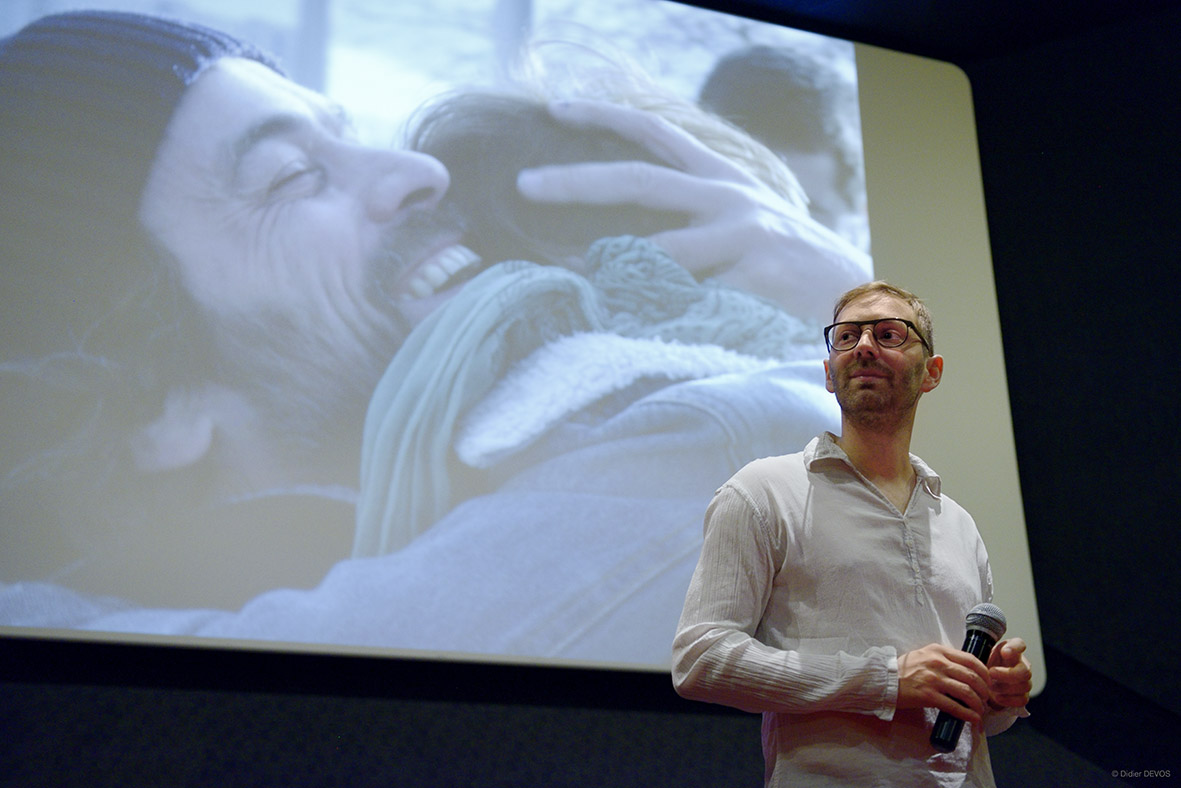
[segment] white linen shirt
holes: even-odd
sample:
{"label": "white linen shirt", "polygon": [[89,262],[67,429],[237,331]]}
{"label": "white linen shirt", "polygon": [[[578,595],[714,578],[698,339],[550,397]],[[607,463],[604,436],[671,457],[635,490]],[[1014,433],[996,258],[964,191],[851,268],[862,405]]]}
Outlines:
{"label": "white linen shirt", "polygon": [[[965,615],[974,605],[992,599],[992,585],[986,550],[969,513],[941,492],[939,477],[917,456],[910,457],[919,479],[904,513],[853,467],[830,433],[824,433],[799,453],[761,459],[748,464],[717,491],[706,513],[703,549],[689,588],[673,648],[673,682],[683,696],[762,713],[767,786],[994,786],[983,732],[966,725],[954,752],[938,754],[928,741],[936,710],[896,710],[899,655],[936,641],[959,648],[965,633]],[[1015,716],[1006,712],[985,723],[989,733],[1007,728]]]}

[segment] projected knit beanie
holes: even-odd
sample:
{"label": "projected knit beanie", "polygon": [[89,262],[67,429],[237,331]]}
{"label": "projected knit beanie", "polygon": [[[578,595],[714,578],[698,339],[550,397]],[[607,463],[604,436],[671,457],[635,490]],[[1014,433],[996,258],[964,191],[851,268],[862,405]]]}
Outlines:
{"label": "projected knit beanie", "polygon": [[76,337],[102,314],[97,291],[110,292],[112,282],[128,287],[151,273],[143,253],[146,243],[137,218],[141,194],[171,117],[183,93],[207,65],[226,55],[251,58],[279,71],[271,56],[229,35],[198,25],[130,13],[84,11],[43,17],[0,42],[0,263],[2,267],[0,353],[5,359],[57,350],[39,319],[63,313]]}

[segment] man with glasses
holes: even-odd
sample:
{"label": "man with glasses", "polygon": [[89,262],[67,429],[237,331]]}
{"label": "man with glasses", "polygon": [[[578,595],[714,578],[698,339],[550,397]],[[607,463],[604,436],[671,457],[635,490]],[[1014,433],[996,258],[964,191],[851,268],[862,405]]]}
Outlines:
{"label": "man with glasses", "polygon": [[[927,307],[911,293],[882,281],[849,290],[835,305],[833,323],[826,328],[826,385],[841,409],[841,435],[824,433],[799,453],[756,460],[721,486],[707,510],[703,551],[688,592],[673,651],[673,681],[682,696],[762,712],[767,785],[994,785],[984,736],[1006,729],[1023,712],[1031,687],[1031,671],[1019,637],[997,643],[986,665],[960,649],[967,610],[993,596],[987,553],[970,515],[941,491],[941,478],[909,449],[919,398],[939,386],[944,360],[933,352],[932,321]],[[932,725],[941,710],[968,723],[953,753],[939,753],[928,743]]]}

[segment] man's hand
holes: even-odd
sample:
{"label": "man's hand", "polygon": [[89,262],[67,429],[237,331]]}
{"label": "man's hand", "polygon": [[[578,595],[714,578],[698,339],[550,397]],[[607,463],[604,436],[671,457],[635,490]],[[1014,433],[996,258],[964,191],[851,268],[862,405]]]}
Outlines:
{"label": "man's hand", "polygon": [[899,691],[896,705],[897,709],[916,708],[935,708],[974,725],[980,724],[985,710],[985,704],[990,698],[990,672],[981,661],[964,651],[940,644],[931,644],[901,655],[898,659]]}
{"label": "man's hand", "polygon": [[989,705],[995,708],[1014,707],[1023,707],[1027,704],[1032,687],[1032,671],[1030,663],[1023,655],[1027,645],[1020,637],[999,641],[991,651],[987,665],[991,694]]}
{"label": "man's hand", "polygon": [[684,130],[654,113],[602,101],[574,100],[552,103],[550,113],[562,123],[608,129],[647,148],[667,166],[631,161],[539,167],[521,172],[517,187],[526,198],[541,202],[605,205],[629,204],[649,209],[683,212],[691,217],[686,227],[656,234],[650,238],[699,279],[711,278],[778,302],[799,316],[827,320],[829,304],[839,293],[865,280],[871,272],[869,257],[809,216],[805,205],[791,195],[781,195],[727,157],[710,148]]}

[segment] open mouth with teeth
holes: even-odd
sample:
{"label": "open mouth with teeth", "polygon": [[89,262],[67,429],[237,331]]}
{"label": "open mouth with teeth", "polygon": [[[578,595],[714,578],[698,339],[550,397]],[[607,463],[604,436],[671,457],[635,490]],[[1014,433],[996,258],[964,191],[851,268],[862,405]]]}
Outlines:
{"label": "open mouth with teeth", "polygon": [[453,245],[436,254],[419,266],[402,289],[402,298],[407,299],[425,299],[464,283],[481,271],[483,260],[468,248],[461,245]]}
{"label": "open mouth with teeth", "polygon": [[424,260],[396,286],[396,301],[399,311],[415,326],[441,306],[464,284],[478,274],[486,267],[482,258],[465,246],[454,244],[446,247]]}

